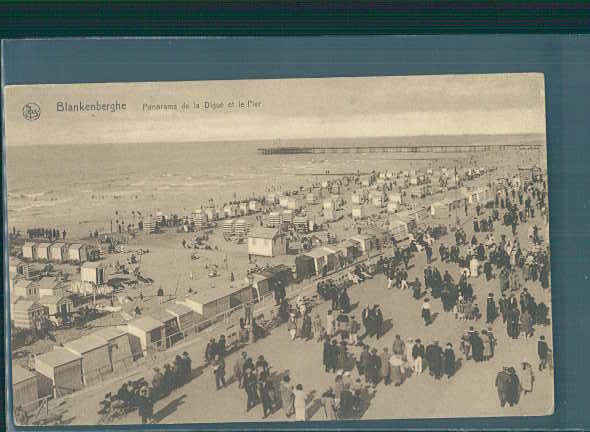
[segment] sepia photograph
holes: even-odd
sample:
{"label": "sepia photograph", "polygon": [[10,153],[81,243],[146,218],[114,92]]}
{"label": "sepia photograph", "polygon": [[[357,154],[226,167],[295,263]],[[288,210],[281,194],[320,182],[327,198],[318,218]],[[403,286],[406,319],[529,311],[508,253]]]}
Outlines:
{"label": "sepia photograph", "polygon": [[11,408],[16,424],[38,427],[255,422],[287,422],[537,416],[554,413],[554,386],[545,83],[543,73],[471,74],[75,84],[12,85],[4,87],[6,242],[5,312],[10,319]]}

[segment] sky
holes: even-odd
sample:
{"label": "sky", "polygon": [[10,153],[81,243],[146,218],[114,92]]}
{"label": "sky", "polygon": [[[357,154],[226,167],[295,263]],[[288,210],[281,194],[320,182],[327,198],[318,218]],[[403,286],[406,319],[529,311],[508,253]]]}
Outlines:
{"label": "sky", "polygon": [[[5,133],[8,146],[31,145],[157,142],[168,143],[177,142],[310,139],[431,135],[545,133],[545,100],[543,74],[488,74],[483,75],[450,75],[428,76],[217,81],[11,86],[5,88]],[[125,103],[128,110],[115,113],[57,112],[56,107],[59,101],[70,103]],[[39,120],[25,120],[22,107],[30,101],[40,105],[41,113]],[[178,111],[144,111],[143,104],[177,104]],[[258,108],[228,108],[228,102],[249,101],[262,102]],[[204,109],[204,101],[223,103],[224,107],[216,110]],[[188,111],[179,109],[185,102],[192,106]],[[198,110],[194,108],[194,103],[200,103]]]}

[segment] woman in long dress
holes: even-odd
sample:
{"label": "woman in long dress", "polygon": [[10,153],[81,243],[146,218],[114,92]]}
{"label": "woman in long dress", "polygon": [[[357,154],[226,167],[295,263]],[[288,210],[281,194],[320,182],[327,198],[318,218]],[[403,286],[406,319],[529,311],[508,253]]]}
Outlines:
{"label": "woman in long dress", "polygon": [[280,388],[280,394],[283,411],[284,411],[286,416],[289,417],[293,414],[295,409],[294,404],[294,400],[293,387],[290,382],[290,377],[287,375],[285,375],[281,383]]}
{"label": "woman in long dress", "polygon": [[403,361],[401,356],[397,354],[393,354],[390,358],[389,363],[391,367],[391,380],[395,386],[400,386],[402,382],[403,378],[403,373],[402,369],[403,365]]}
{"label": "woman in long dress", "polygon": [[294,397],[295,417],[295,421],[306,421],[306,400],[307,396],[303,389],[303,386],[300,384],[298,384],[293,392]]}
{"label": "woman in long dress", "polygon": [[527,361],[522,361],[522,369],[520,375],[520,382],[522,390],[525,395],[533,391],[534,376],[533,372],[532,367]]}

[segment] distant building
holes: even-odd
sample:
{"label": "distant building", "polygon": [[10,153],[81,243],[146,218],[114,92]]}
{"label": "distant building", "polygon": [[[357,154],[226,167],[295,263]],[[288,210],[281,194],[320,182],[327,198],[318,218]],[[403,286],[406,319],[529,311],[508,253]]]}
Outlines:
{"label": "distant building", "polygon": [[279,255],[283,255],[287,253],[287,240],[284,236],[280,234],[279,229],[275,228],[256,228],[249,231],[248,242],[248,254],[253,255],[271,257]]}

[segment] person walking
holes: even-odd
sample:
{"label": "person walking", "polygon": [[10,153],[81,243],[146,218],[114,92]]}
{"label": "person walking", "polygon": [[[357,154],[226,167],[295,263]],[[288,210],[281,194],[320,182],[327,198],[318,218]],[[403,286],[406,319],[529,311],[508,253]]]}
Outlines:
{"label": "person walking", "polygon": [[379,357],[380,357],[380,365],[381,363],[380,372],[380,376],[383,381],[385,385],[390,385],[391,371],[389,360],[390,360],[390,355],[387,347],[384,347],[382,352]]}
{"label": "person walking", "polygon": [[306,421],[306,402],[307,396],[303,388],[302,384],[297,384],[295,389],[293,393],[294,395],[295,419],[297,421]]}
{"label": "person walking", "polygon": [[293,387],[291,384],[289,375],[285,375],[282,380],[280,386],[280,394],[282,407],[285,414],[288,419],[295,412],[294,401]]}
{"label": "person walking", "polygon": [[244,377],[244,382],[243,386],[247,395],[247,412],[257,404],[257,381],[252,368],[247,368]]}
{"label": "person walking", "polygon": [[412,350],[412,357],[414,361],[414,373],[419,376],[423,370],[422,366],[425,353],[425,348],[418,337],[415,342],[414,346]]}
{"label": "person walking", "polygon": [[447,374],[447,379],[450,379],[454,375],[456,367],[456,359],[454,351],[451,343],[447,343],[446,348],[443,355],[443,371],[446,376]]}
{"label": "person walking", "polygon": [[427,326],[431,323],[431,309],[430,305],[429,300],[428,298],[425,298],[421,311],[421,315],[424,321],[426,327]]}
{"label": "person walking", "polygon": [[503,369],[498,373],[496,377],[495,384],[497,391],[501,407],[504,407],[509,398],[509,395],[511,383],[511,379],[509,375],[507,367],[503,367]]}
{"label": "person walking", "polygon": [[273,397],[274,389],[270,380],[266,375],[261,378],[260,389],[260,396],[263,408],[263,419],[267,417],[272,413],[273,403]]}
{"label": "person walking", "polygon": [[539,371],[544,370],[547,366],[548,360],[548,356],[549,348],[545,340],[545,336],[541,335],[538,342],[538,349],[537,349],[539,360],[539,368],[538,366]]}
{"label": "person walking", "polygon": [[224,359],[217,353],[213,366],[213,370],[215,377],[216,387],[217,391],[226,386],[225,377],[225,363]]}
{"label": "person walking", "polygon": [[245,363],[246,362],[247,354],[244,350],[234,364],[233,370],[234,374],[234,377],[238,383],[238,388],[242,388],[243,386],[243,378],[244,376],[243,372]]}
{"label": "person walking", "polygon": [[520,372],[520,383],[524,396],[533,391],[534,378],[533,369],[530,363],[529,364],[525,358],[522,363],[522,368]]}

